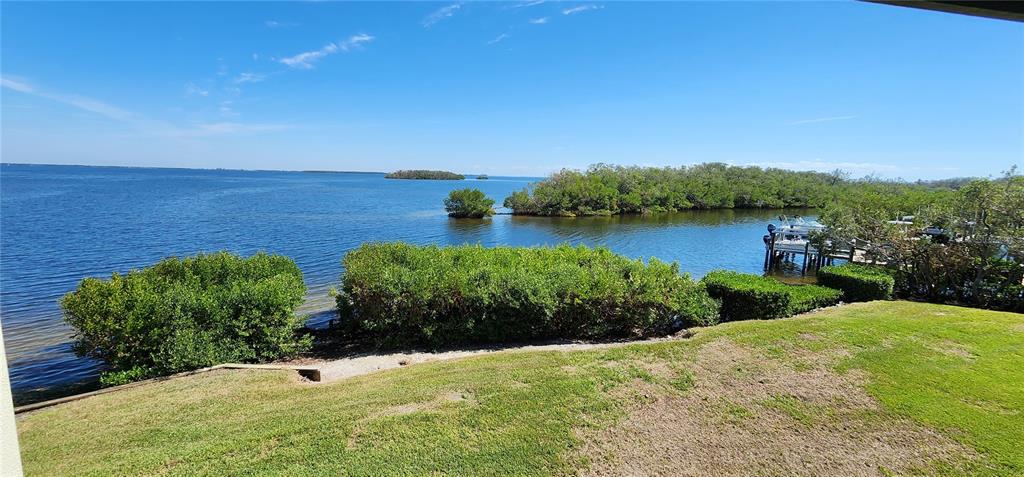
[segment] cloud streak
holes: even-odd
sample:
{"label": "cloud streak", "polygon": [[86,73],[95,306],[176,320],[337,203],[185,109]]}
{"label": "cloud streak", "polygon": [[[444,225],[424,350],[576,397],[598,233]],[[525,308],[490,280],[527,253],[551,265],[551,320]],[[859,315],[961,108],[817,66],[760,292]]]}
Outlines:
{"label": "cloud streak", "polygon": [[273,20],[264,21],[264,25],[268,28],[274,29],[296,27],[300,25],[298,23],[288,22],[281,22]]}
{"label": "cloud streak", "polygon": [[550,17],[542,17],[538,18],[530,19],[528,23],[538,25],[541,24],[545,24],[549,22],[550,21]]}
{"label": "cloud streak", "polygon": [[511,6],[510,8],[526,8],[542,4],[546,2],[546,0],[534,0],[520,3]]}
{"label": "cloud streak", "polygon": [[356,34],[341,42],[337,43],[332,42],[317,50],[305,52],[289,57],[280,59],[279,62],[294,69],[310,69],[314,68],[314,64],[325,57],[340,52],[347,52],[360,46],[365,43],[373,41],[375,37],[365,34]]}
{"label": "cloud streak", "polygon": [[0,78],[0,86],[14,91],[39,97],[67,105],[112,119],[125,121],[134,117],[133,113],[95,99],[83,96],[42,91],[26,81],[5,76]]}
{"label": "cloud streak", "polygon": [[492,45],[500,42],[508,38],[510,36],[506,33],[502,33],[487,43],[488,45]]}
{"label": "cloud streak", "polygon": [[[98,100],[84,96],[46,91],[23,79],[7,76],[0,76],[0,87],[21,93],[53,101],[128,124],[139,129],[143,133],[180,137],[203,137],[220,135],[280,131],[291,126],[278,124],[251,124],[232,122],[201,123],[187,126],[177,126],[165,121],[153,120]],[[237,115],[230,107],[231,103],[226,101],[220,104],[220,113],[226,116]]]}
{"label": "cloud streak", "polygon": [[598,10],[603,8],[603,6],[596,5],[592,4],[582,5],[565,9],[561,11],[563,15],[572,15],[592,10]]}
{"label": "cloud streak", "polygon": [[260,82],[266,79],[266,75],[261,74],[257,73],[244,72],[234,78],[233,83],[236,84],[250,83]]}
{"label": "cloud streak", "polygon": [[452,16],[459,10],[461,9],[461,4],[456,3],[439,8],[428,15],[421,21],[424,28],[428,28],[439,22]]}
{"label": "cloud streak", "polygon": [[222,135],[241,134],[247,134],[265,132],[274,132],[289,129],[289,126],[280,124],[252,124],[224,121],[225,122],[206,123],[202,123],[186,128],[176,128],[163,131],[166,135],[181,137],[205,137]]}
{"label": "cloud streak", "polygon": [[857,116],[853,115],[844,116],[826,117],[809,119],[794,121],[786,124],[791,126],[794,125],[810,124],[827,122],[838,121],[853,119],[857,118]]}
{"label": "cloud streak", "polygon": [[186,98],[196,96],[201,96],[205,97],[209,95],[209,91],[201,88],[193,82],[189,81],[185,86],[185,92],[184,94]]}

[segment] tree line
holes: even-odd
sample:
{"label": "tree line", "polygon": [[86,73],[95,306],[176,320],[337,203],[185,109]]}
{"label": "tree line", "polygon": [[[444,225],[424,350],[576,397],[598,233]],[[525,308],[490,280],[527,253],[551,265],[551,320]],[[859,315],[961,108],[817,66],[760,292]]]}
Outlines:
{"label": "tree line", "polygon": [[864,193],[868,188],[874,193],[889,193],[894,191],[900,194],[925,195],[938,190],[953,190],[944,183],[888,181],[871,178],[853,180],[840,170],[828,173],[745,166],[733,166],[721,163],[706,163],[692,166],[670,167],[645,167],[596,164],[583,171],[564,169],[541,181],[508,196],[503,205],[518,215],[567,216],[643,214],[695,209],[748,208],[823,207],[850,194]]}
{"label": "tree line", "polygon": [[400,170],[389,173],[385,175],[385,179],[418,179],[441,180],[461,180],[466,179],[464,175],[447,171],[433,170]]}

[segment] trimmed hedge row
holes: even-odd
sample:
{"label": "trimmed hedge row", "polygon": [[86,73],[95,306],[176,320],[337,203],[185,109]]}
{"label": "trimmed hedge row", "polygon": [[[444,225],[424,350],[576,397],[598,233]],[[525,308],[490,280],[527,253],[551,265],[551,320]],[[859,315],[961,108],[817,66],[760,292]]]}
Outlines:
{"label": "trimmed hedge row", "polygon": [[782,318],[838,303],[842,293],[834,289],[812,285],[788,285],[768,277],[720,270],[708,273],[702,281],[711,296],[721,301],[721,321]]}
{"label": "trimmed hedge row", "polygon": [[527,248],[470,245],[449,247],[417,246],[399,242],[365,244],[345,255],[341,289],[337,296],[340,330],[349,337],[364,337],[384,345],[422,345],[437,346],[461,343],[514,341],[535,339],[628,337],[663,332],[683,326],[715,323],[718,314],[717,303],[708,296],[703,287],[678,271],[678,264],[667,264],[652,258],[648,264],[612,253],[608,249],[567,246]]}
{"label": "trimmed hedge row", "polygon": [[304,317],[295,315],[295,309],[303,302],[306,290],[301,272],[292,259],[283,256],[259,254],[246,258],[224,252],[180,259],[168,258],[151,267],[122,274],[114,273],[108,281],[90,277],[82,280],[76,290],[64,296],[60,303],[66,321],[75,329],[76,351],[106,361],[109,370],[100,378],[104,384],[111,385],[229,362],[252,362],[269,361],[293,355],[308,348],[312,340],[296,332],[304,323]]}
{"label": "trimmed hedge row", "polygon": [[822,267],[817,273],[818,281],[821,285],[841,290],[846,301],[853,302],[879,300],[887,300],[892,298],[895,284],[894,277],[881,268],[864,265],[847,263],[842,265]]}

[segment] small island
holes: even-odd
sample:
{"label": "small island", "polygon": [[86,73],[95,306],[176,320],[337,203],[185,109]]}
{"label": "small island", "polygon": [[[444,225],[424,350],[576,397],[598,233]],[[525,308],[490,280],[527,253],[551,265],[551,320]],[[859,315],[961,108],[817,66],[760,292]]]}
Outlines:
{"label": "small island", "polygon": [[461,174],[457,174],[449,171],[429,170],[399,170],[385,175],[385,179],[403,179],[448,180],[464,180],[465,176]]}
{"label": "small island", "polygon": [[477,180],[488,180],[489,178],[487,174],[481,174],[476,177]]}

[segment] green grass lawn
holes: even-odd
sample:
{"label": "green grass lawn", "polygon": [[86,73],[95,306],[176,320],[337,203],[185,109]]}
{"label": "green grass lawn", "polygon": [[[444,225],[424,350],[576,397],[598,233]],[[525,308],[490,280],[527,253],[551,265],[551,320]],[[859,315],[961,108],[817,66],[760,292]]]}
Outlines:
{"label": "green grass lawn", "polygon": [[[326,384],[304,383],[288,372],[222,371],[175,379],[73,402],[26,415],[18,421],[26,475],[484,475],[617,474],[640,463],[660,466],[665,474],[683,473],[677,465],[701,465],[700,456],[745,455],[744,447],[771,449],[794,441],[762,442],[763,427],[792,437],[815,436],[811,443],[832,439],[829,447],[787,447],[783,461],[735,462],[724,473],[750,468],[769,474],[837,474],[855,463],[880,476],[893,473],[1024,475],[1024,315],[904,302],[874,302],[845,306],[785,320],[731,323],[700,330],[693,339],[575,352],[514,352],[419,365]],[[651,453],[646,448],[654,439],[679,445]],[[906,451],[906,462],[885,460]],[[703,434],[694,441],[694,425]]]}

